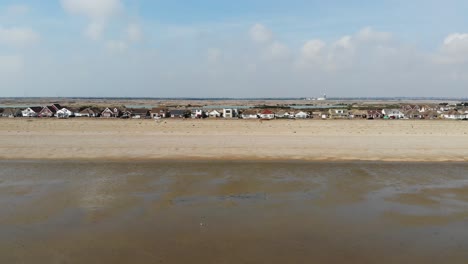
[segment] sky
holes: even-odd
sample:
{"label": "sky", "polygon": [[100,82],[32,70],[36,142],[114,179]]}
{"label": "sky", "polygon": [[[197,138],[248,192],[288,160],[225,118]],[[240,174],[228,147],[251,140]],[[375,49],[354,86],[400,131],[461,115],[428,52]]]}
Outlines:
{"label": "sky", "polygon": [[393,97],[397,96],[420,97],[468,97],[468,1],[396,0],[379,1],[251,0],[222,1],[213,0],[0,0],[0,97],[76,97],[230,97],[241,98],[264,97],[317,97],[323,94],[333,97]]}

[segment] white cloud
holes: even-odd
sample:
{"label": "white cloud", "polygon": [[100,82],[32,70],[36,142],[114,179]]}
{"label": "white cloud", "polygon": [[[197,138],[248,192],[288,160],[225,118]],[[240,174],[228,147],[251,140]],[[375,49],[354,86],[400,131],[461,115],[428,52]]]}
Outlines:
{"label": "white cloud", "polygon": [[261,24],[255,24],[255,25],[251,27],[250,31],[249,31],[251,39],[255,42],[260,43],[266,43],[272,41],[273,37],[273,35],[272,31],[263,25]]}
{"label": "white cloud", "polygon": [[100,39],[105,29],[105,25],[103,23],[97,22],[93,22],[89,24],[88,25],[85,30],[84,33],[85,36],[93,40],[97,40]]}
{"label": "white cloud", "polygon": [[91,20],[85,30],[84,35],[94,40],[100,39],[106,27],[108,20],[112,17],[118,14],[123,10],[124,6],[121,0],[61,0],[61,4],[63,9],[69,13],[75,15],[79,15],[87,17]]}
{"label": "white cloud", "polygon": [[106,48],[109,52],[114,53],[121,53],[125,52],[128,48],[127,44],[124,42],[123,41],[111,40],[106,43]]}
{"label": "white cloud", "polygon": [[30,12],[30,8],[28,5],[24,4],[14,4],[16,5],[11,5],[7,7],[6,8],[6,12],[7,16],[21,16],[25,15]]}
{"label": "white cloud", "polygon": [[289,48],[285,45],[281,43],[277,42],[275,42],[273,43],[267,47],[267,58],[272,59],[285,59],[289,58],[290,54],[290,52]]}
{"label": "white cloud", "polygon": [[71,14],[78,15],[83,15],[88,17],[93,20],[101,20],[109,18],[115,15],[120,12],[123,8],[123,3],[119,0],[61,0],[62,7]]}
{"label": "white cloud", "polygon": [[387,42],[391,40],[392,38],[392,34],[388,32],[385,32],[377,31],[370,27],[366,27],[361,30],[357,33],[355,37],[357,41],[364,42]]}
{"label": "white cloud", "polygon": [[304,58],[309,59],[316,59],[321,56],[326,45],[324,41],[316,39],[315,40],[311,40],[306,42],[303,46],[301,51]]}
{"label": "white cloud", "polygon": [[452,33],[447,36],[444,40],[440,49],[438,53],[433,56],[433,61],[437,64],[458,64],[468,62],[468,33]]}
{"label": "white cloud", "polygon": [[37,43],[40,39],[40,35],[33,30],[29,28],[21,28],[17,27],[5,28],[0,26],[0,44],[4,44],[16,47],[20,46],[24,46],[31,45]]}
{"label": "white cloud", "polygon": [[141,28],[139,24],[131,23],[133,24],[129,24],[125,30],[126,35],[128,40],[131,42],[137,42],[141,41],[143,37],[143,33]]}

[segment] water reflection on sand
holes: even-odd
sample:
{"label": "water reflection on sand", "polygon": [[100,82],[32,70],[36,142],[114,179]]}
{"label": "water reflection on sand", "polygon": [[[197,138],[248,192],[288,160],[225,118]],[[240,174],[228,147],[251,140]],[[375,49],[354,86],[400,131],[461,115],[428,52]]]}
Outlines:
{"label": "water reflection on sand", "polygon": [[468,263],[468,164],[458,163],[385,163],[353,162],[344,163],[268,162],[184,162],[164,161],[118,162],[0,161],[0,263],[7,263],[199,263],[425,263]]}

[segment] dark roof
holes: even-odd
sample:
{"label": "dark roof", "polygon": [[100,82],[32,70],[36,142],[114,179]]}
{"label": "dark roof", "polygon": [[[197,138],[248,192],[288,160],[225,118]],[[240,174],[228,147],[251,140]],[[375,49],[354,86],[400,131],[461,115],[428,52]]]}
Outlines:
{"label": "dark roof", "polygon": [[42,111],[43,107],[37,106],[33,107],[29,107],[30,109],[37,113],[40,113],[38,112]]}
{"label": "dark roof", "polygon": [[186,110],[171,110],[170,113],[172,115],[183,115],[188,111]]}

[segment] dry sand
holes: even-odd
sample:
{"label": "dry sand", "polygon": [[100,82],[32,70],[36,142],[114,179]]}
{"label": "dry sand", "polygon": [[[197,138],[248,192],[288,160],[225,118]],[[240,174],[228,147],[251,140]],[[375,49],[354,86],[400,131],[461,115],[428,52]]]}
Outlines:
{"label": "dry sand", "polygon": [[326,160],[407,161],[468,161],[468,122],[456,121],[423,121],[403,120],[399,121],[379,120],[283,120],[266,121],[250,120],[179,120],[167,119],[158,121],[148,120],[123,120],[77,119],[62,120],[52,119],[0,119],[0,158],[5,159],[205,159],[209,160],[218,159]]}

